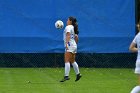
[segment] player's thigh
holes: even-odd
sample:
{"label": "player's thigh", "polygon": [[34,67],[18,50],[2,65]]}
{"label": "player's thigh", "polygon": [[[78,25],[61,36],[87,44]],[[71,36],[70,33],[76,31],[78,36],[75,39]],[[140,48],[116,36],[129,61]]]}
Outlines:
{"label": "player's thigh", "polygon": [[68,62],[72,61],[71,60],[71,53],[69,52],[65,52],[64,56],[65,58],[64,59],[65,63]]}
{"label": "player's thigh", "polygon": [[71,53],[71,63],[74,63],[75,62],[75,58],[76,54],[75,53]]}
{"label": "player's thigh", "polygon": [[139,75],[140,75],[140,62],[138,62],[140,61],[136,62],[135,73]]}

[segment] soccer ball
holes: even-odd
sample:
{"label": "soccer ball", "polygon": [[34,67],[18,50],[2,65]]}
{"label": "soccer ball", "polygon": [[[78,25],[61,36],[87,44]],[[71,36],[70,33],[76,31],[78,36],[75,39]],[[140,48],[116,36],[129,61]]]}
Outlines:
{"label": "soccer ball", "polygon": [[55,23],[55,27],[58,29],[62,29],[64,27],[64,23],[60,20],[57,20]]}

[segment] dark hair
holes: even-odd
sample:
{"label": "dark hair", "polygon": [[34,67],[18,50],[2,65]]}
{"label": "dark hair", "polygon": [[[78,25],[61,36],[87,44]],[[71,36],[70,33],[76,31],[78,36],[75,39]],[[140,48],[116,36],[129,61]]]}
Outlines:
{"label": "dark hair", "polygon": [[79,35],[77,34],[79,34],[78,27],[77,19],[74,17],[70,16],[69,19],[71,22],[72,20],[72,25],[74,26],[74,30],[75,34]]}

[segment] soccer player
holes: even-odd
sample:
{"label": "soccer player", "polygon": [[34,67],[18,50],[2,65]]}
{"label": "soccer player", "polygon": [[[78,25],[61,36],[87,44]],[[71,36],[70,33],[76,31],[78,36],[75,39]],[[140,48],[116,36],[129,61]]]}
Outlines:
{"label": "soccer player", "polygon": [[[131,93],[140,93],[140,32],[135,36],[135,37],[131,44],[130,45],[129,50],[132,52],[138,52],[136,63],[135,72],[138,76],[139,85],[135,86],[132,90]],[[140,21],[139,22],[137,26],[139,31],[140,31]]]}
{"label": "soccer player", "polygon": [[77,81],[81,78],[81,74],[80,74],[78,65],[76,61],[75,60],[77,50],[78,36],[79,31],[78,30],[78,26],[76,18],[72,17],[69,17],[67,21],[67,26],[65,28],[63,36],[65,49],[64,59],[65,63],[65,71],[64,78],[59,82],[63,82],[70,79],[69,77],[70,67],[70,63],[71,63],[73,67],[76,74],[76,78],[75,81]]}

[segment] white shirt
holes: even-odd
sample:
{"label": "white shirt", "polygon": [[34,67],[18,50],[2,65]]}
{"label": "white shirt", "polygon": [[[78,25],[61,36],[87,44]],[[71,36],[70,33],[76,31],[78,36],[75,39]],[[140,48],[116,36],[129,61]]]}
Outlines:
{"label": "white shirt", "polygon": [[70,39],[68,43],[68,46],[72,47],[73,46],[77,46],[76,41],[75,43],[75,39],[74,26],[73,25],[70,25],[66,26],[63,34],[64,46],[66,45],[66,35],[68,31],[70,34]]}
{"label": "white shirt", "polygon": [[133,41],[133,43],[137,44],[138,52],[137,58],[137,62],[140,62],[140,31],[135,37]]}

